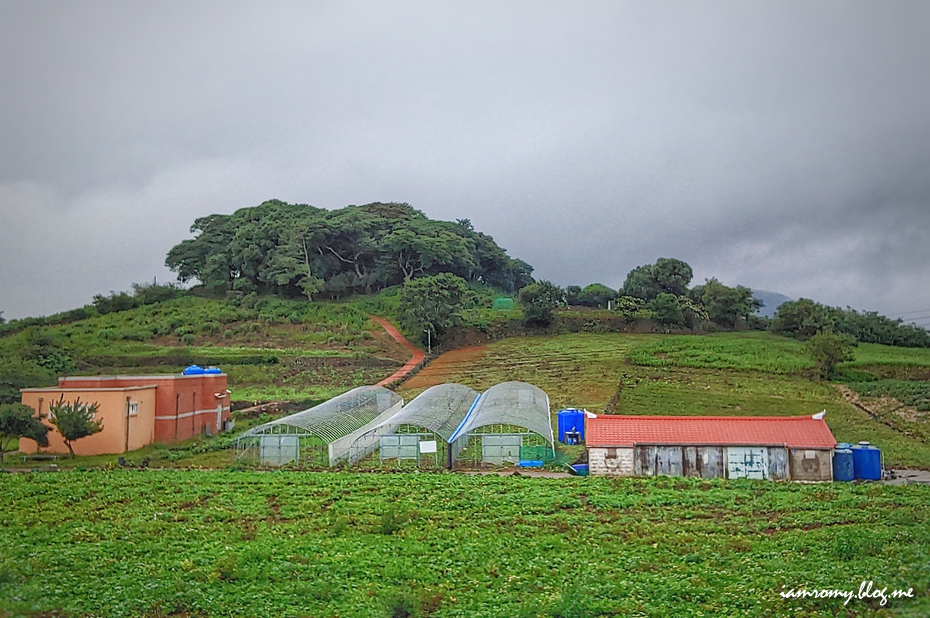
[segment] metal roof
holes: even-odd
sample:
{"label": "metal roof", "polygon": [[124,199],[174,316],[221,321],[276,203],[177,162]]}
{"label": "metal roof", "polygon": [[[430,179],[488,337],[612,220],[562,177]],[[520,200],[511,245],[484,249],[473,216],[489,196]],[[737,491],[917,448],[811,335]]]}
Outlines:
{"label": "metal roof", "polygon": [[835,447],[836,441],[824,419],[810,416],[770,417],[665,416],[600,415],[586,419],[586,445],[592,446],[675,445],[760,446],[786,446],[790,448],[826,449]]}

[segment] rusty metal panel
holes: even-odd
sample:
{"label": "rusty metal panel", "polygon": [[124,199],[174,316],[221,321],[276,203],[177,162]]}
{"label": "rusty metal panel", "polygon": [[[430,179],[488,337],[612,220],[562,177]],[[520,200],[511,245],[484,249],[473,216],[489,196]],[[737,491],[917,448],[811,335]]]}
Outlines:
{"label": "rusty metal panel", "polygon": [[636,446],[634,456],[634,473],[638,476],[656,476],[656,447],[652,446]]}
{"label": "rusty metal panel", "polygon": [[724,460],[724,447],[698,447],[698,463],[700,470],[700,476],[703,478],[724,478],[726,475],[726,466]]}
{"label": "rusty metal panel", "polygon": [[660,446],[656,448],[656,474],[670,476],[682,476],[682,447],[678,446]]}
{"label": "rusty metal panel", "polygon": [[832,479],[831,451],[824,450],[791,449],[789,456],[789,465],[791,477],[794,480],[828,481]]}
{"label": "rusty metal panel", "polygon": [[788,453],[787,449],[782,447],[769,447],[768,452],[769,478],[776,480],[785,480],[789,478]]}
{"label": "rusty metal panel", "polygon": [[682,475],[688,477],[697,477],[701,476],[701,471],[699,461],[698,447],[682,447]]}

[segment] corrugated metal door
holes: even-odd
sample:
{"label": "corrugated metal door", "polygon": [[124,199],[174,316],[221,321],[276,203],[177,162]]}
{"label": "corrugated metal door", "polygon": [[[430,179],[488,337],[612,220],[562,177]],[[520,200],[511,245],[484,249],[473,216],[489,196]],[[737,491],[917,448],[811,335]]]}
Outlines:
{"label": "corrugated metal door", "polygon": [[520,455],[520,450],[522,446],[522,435],[518,434],[486,435],[481,436],[482,444],[482,458],[484,463],[495,465],[502,465],[506,463],[518,463]]}
{"label": "corrugated metal door", "polygon": [[739,478],[760,479],[768,479],[767,447],[727,447],[728,478],[735,479]]}

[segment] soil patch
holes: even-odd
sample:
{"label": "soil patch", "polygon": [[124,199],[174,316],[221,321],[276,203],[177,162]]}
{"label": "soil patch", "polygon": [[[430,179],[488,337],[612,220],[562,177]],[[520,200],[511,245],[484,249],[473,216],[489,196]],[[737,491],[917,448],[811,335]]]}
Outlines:
{"label": "soil patch", "polygon": [[472,363],[483,357],[487,351],[487,346],[473,346],[453,350],[442,354],[403,385],[405,389],[423,389],[446,382],[447,376],[456,372],[456,368],[464,364]]}

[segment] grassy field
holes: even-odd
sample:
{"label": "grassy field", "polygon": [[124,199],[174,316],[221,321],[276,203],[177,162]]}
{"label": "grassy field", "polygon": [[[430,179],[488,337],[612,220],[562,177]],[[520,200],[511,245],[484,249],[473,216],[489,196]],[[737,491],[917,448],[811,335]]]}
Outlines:
{"label": "grassy field", "polygon": [[190,363],[217,365],[229,374],[233,400],[322,400],[359,385],[374,383],[390,374],[406,360],[409,353],[366,316],[358,301],[344,303],[292,301],[268,297],[229,302],[186,295],[173,300],[79,320],[72,323],[23,330],[0,336],[0,361],[25,354],[49,369],[50,385],[57,374],[109,374],[177,372]]}
{"label": "grassy field", "polygon": [[[416,616],[454,617],[711,616],[925,616],[930,614],[930,509],[930,487],[834,486],[671,479],[549,479],[439,474],[328,474],[165,471],[95,472],[0,476],[0,510],[5,513],[0,536],[0,616],[228,616],[389,617],[405,606]],[[916,597],[879,606],[877,601],[825,599],[783,600],[778,593],[790,588],[858,590],[861,582],[871,580],[881,587],[913,589]]]}
{"label": "grassy field", "polygon": [[[834,384],[812,380],[812,363],[803,350],[803,343],[759,332],[693,336],[677,336],[638,334],[582,334],[511,338],[482,347],[458,350],[445,354],[400,388],[400,392],[408,401],[430,385],[454,381],[482,390],[507,379],[534,383],[548,393],[554,410],[573,406],[601,413],[616,394],[616,412],[626,414],[694,415],[803,415],[827,410],[827,421],[839,441],[856,442],[867,439],[883,449],[887,466],[930,469],[930,443],[922,439],[922,433],[912,431],[911,418],[897,423],[895,417],[878,420],[848,402]],[[856,350],[872,367],[883,358],[895,363],[902,359],[922,359],[927,351],[862,345]]]}

